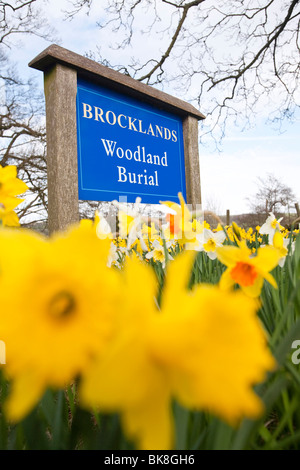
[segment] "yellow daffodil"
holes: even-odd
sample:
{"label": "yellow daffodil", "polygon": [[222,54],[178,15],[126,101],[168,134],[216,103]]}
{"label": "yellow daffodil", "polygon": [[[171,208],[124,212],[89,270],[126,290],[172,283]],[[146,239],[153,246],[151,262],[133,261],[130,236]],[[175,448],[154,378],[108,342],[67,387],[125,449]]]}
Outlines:
{"label": "yellow daffodil", "polygon": [[23,201],[15,197],[23,193],[28,190],[27,186],[24,182],[17,178],[17,170],[16,166],[11,165],[4,167],[0,166],[0,201],[5,207],[7,203],[15,201],[19,203]]}
{"label": "yellow daffodil", "polygon": [[193,228],[192,215],[187,206],[181,193],[178,193],[180,204],[175,203],[171,201],[165,201],[160,203],[170,208],[172,212],[166,215],[166,219],[168,223],[168,227],[164,234],[167,239],[176,239],[183,244],[188,243],[193,243],[197,240]]}
{"label": "yellow daffodil", "polygon": [[193,251],[187,251],[175,258],[168,266],[160,311],[156,305],[157,285],[152,268],[134,259],[129,259],[123,273],[124,297],[117,318],[115,334],[104,354],[89,367],[81,383],[79,398],[82,406],[105,412],[120,413],[123,428],[128,438],[140,449],[168,450],[174,446],[174,435],[172,409],[172,401],[175,399],[184,406],[192,409],[207,410],[219,416],[231,424],[236,424],[244,417],[257,418],[263,410],[263,405],[252,389],[253,384],[263,381],[266,373],[274,367],[275,363],[268,349],[266,338],[256,314],[257,303],[240,292],[224,292],[215,286],[200,286],[191,292],[187,287],[194,258]]}
{"label": "yellow daffodil", "polygon": [[286,238],[284,238],[283,234],[278,231],[277,230],[274,234],[273,239],[273,245],[278,251],[280,255],[279,266],[282,267],[284,266],[285,260],[288,253],[288,246],[290,242],[290,240]]}
{"label": "yellow daffodil", "polygon": [[[253,384],[264,380],[266,372],[274,367],[275,363],[268,349],[266,337],[257,318],[257,303],[240,292],[222,291],[216,286],[203,286],[199,285],[185,308],[174,317],[174,312],[166,310],[157,318],[152,337],[152,353],[157,361],[161,362],[166,368],[174,397],[186,408],[207,410],[234,426],[244,417],[257,418],[263,411],[262,404],[251,388]],[[242,317],[241,312],[246,313],[246,318]],[[221,390],[217,384],[222,384]]]}
{"label": "yellow daffodil", "polygon": [[210,228],[209,224],[205,221],[201,222],[199,220],[195,219],[193,219],[192,223],[192,227],[193,231],[197,234],[199,234],[203,233],[204,228],[209,229],[211,229]]}
{"label": "yellow daffodil", "polygon": [[201,249],[200,246],[202,244],[198,243],[203,239],[203,235],[205,230],[209,230],[209,224],[206,223],[208,222],[203,221],[202,223],[198,220],[193,218],[192,223],[192,229],[194,237],[191,241],[185,241],[184,248],[187,250],[197,250]]}
{"label": "yellow daffodil", "polygon": [[14,210],[19,204],[20,200],[16,198],[12,198],[12,199],[6,201],[5,206],[4,204],[0,202],[0,224],[3,226],[15,227],[19,227],[21,225],[20,224],[18,216]]}
{"label": "yellow daffodil", "polygon": [[150,248],[151,243],[155,240],[160,239],[160,232],[154,222],[150,220],[150,224],[143,223],[141,230],[141,233],[145,243],[148,249]]}
{"label": "yellow daffodil", "polygon": [[236,237],[234,233],[233,226],[231,225],[229,226],[225,226],[226,233],[229,240],[233,242],[237,241],[236,240]]}
{"label": "yellow daffodil", "polygon": [[120,235],[122,238],[126,238],[128,235],[134,223],[135,217],[125,212],[121,211],[118,214],[119,227],[119,231]]}
{"label": "yellow daffodil", "polygon": [[241,240],[242,239],[242,235],[241,228],[234,222],[232,222],[232,230],[234,235],[237,240]]}
{"label": "yellow daffodil", "polygon": [[247,246],[246,241],[242,241],[238,246],[224,246],[217,249],[217,257],[223,264],[227,266],[227,270],[222,275],[219,286],[223,289],[227,289],[232,287],[237,283],[245,293],[252,297],[259,297],[264,280],[268,281],[273,287],[277,287],[276,281],[270,273],[278,264],[280,256],[277,250],[271,246],[267,246],[258,248],[256,256],[253,256],[252,252]]}
{"label": "yellow daffodil", "polygon": [[94,224],[96,229],[96,233],[98,237],[98,238],[103,239],[108,238],[112,239],[113,237],[112,231],[110,226],[106,219],[98,212],[100,211],[96,211],[95,214],[94,220]]}
{"label": "yellow daffodil", "polygon": [[126,249],[127,242],[126,239],[125,239],[121,237],[116,237],[118,238],[115,238],[111,241],[119,248]]}
{"label": "yellow daffodil", "polygon": [[48,240],[28,231],[2,229],[0,233],[1,252],[0,261],[1,270],[0,285],[1,309],[0,325],[1,337],[7,348],[7,362],[5,371],[12,384],[11,393],[4,407],[8,418],[15,421],[23,418],[38,401],[47,387],[59,388],[63,387],[79,375],[87,366],[93,356],[100,353],[111,333],[118,294],[118,281],[116,270],[109,269],[106,265],[111,241],[98,239],[92,221],[86,221],[78,227],[73,227],[65,233],[58,233]]}
{"label": "yellow daffodil", "polygon": [[0,166],[0,225],[5,226],[17,227],[20,225],[18,217],[14,210],[23,200],[15,197],[25,192],[28,188],[24,182],[17,178],[17,170],[16,166],[11,165],[4,167]]}
{"label": "yellow daffodil", "polygon": [[137,225],[137,220],[140,225],[141,223],[141,199],[142,198],[138,197],[133,205],[131,206],[126,203],[119,202],[114,200],[113,203],[118,209],[118,224],[119,234],[122,238],[126,238],[130,233],[133,227],[135,229]]}
{"label": "yellow daffodil", "polygon": [[136,198],[136,201],[131,208],[127,205],[114,201],[114,203],[119,209],[118,215],[119,231],[120,237],[126,238],[127,242],[127,250],[129,251],[135,248],[142,254],[143,251],[147,251],[147,246],[145,242],[143,237],[142,228],[144,221],[141,212],[140,203],[141,205],[141,198]]}
{"label": "yellow daffodil", "polygon": [[132,250],[133,250],[142,257],[142,256],[145,251],[146,253],[148,249],[146,244],[140,233],[136,234],[136,237],[133,238],[132,243],[128,244],[127,247],[128,245],[127,251]]}

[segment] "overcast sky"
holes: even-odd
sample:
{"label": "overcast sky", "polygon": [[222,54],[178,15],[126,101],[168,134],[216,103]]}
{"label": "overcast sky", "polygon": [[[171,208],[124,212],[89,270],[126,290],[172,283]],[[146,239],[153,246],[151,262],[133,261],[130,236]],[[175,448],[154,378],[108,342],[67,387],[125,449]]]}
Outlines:
{"label": "overcast sky", "polygon": [[[216,210],[220,215],[225,213],[228,208],[232,215],[249,211],[249,206],[247,199],[257,191],[257,177],[265,177],[267,173],[271,173],[285,184],[292,188],[298,201],[300,201],[300,155],[299,148],[300,126],[300,112],[297,120],[294,124],[284,126],[281,133],[260,121],[252,131],[244,132],[239,131],[233,127],[228,130],[223,142],[220,152],[214,151],[209,147],[199,145],[202,199],[204,209]],[[60,9],[67,5],[66,0],[49,0],[47,11],[47,20],[56,30],[56,37],[55,42],[64,47],[77,53],[82,54],[95,49],[96,44],[102,43],[102,51],[110,55],[107,39],[100,34],[93,17],[87,16],[83,12],[71,22],[63,22]],[[31,36],[24,36],[13,41],[18,47],[12,49],[12,58],[16,61],[21,72],[35,78],[41,90],[43,86],[43,73],[29,68],[27,64],[37,55],[49,45],[45,40]],[[102,2],[95,2],[99,15],[102,10],[99,5]],[[134,55],[135,51],[130,50],[130,54]],[[116,54],[116,51],[110,53]]]}

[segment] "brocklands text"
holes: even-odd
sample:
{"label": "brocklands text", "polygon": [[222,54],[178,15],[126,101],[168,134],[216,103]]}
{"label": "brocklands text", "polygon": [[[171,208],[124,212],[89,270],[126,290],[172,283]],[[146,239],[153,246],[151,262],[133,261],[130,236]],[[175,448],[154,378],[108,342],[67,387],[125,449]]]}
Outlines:
{"label": "brocklands text", "polygon": [[178,138],[176,130],[171,130],[166,127],[155,124],[150,123],[145,125],[141,119],[135,118],[131,116],[127,116],[123,114],[116,114],[111,110],[104,110],[100,107],[92,106],[86,103],[82,103],[83,107],[83,118],[93,119],[104,124],[108,124],[112,126],[117,125],[122,128],[148,135],[158,138],[161,138],[170,141],[177,142]]}

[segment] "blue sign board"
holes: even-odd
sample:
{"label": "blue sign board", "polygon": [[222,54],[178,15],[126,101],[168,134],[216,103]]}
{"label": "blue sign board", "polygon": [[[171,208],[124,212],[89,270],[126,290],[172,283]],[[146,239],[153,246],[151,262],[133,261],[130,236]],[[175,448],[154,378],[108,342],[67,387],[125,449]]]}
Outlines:
{"label": "blue sign board", "polygon": [[185,168],[183,142],[182,120],[179,116],[171,114],[131,97],[78,78],[77,95],[78,176],[79,180],[79,200],[110,201],[126,197],[128,202],[134,202],[139,195],[143,202],[156,204],[163,200],[168,200],[178,202],[178,191],[186,198]]}

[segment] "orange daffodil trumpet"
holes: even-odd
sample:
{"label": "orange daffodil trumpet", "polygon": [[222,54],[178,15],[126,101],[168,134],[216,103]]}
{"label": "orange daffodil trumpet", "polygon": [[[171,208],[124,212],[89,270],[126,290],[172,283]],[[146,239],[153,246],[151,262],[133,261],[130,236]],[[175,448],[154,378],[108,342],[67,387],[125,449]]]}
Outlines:
{"label": "orange daffodil trumpet", "polygon": [[187,206],[181,193],[178,193],[180,204],[175,203],[170,201],[165,201],[160,203],[171,209],[170,213],[165,217],[168,223],[168,225],[165,230],[164,235],[166,239],[174,239],[183,245],[187,243],[192,243],[196,242],[195,232],[193,229],[192,215]]}
{"label": "orange daffodil trumpet", "polygon": [[278,264],[280,257],[280,252],[271,246],[266,246],[258,248],[256,256],[254,256],[243,239],[237,246],[229,245],[217,248],[217,257],[227,268],[220,278],[220,288],[224,290],[232,288],[237,283],[246,295],[257,298],[260,294],[264,280],[268,281],[273,287],[277,288],[277,284],[274,278],[270,273]]}

